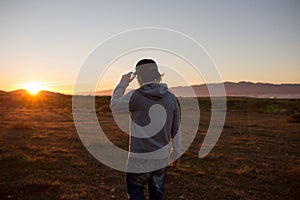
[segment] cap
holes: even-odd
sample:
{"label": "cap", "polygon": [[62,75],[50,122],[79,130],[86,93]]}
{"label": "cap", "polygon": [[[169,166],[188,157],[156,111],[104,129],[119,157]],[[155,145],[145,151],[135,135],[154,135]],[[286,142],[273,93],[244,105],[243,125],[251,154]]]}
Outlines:
{"label": "cap", "polygon": [[147,73],[152,74],[159,74],[158,69],[158,67],[155,61],[151,59],[143,59],[141,60],[136,64],[135,71],[133,74],[134,75],[149,74]]}

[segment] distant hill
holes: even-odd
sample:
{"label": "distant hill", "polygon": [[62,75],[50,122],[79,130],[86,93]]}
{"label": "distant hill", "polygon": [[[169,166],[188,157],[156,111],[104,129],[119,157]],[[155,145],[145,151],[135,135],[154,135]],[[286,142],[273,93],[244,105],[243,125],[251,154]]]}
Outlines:
{"label": "distant hill", "polygon": [[[4,94],[7,94],[11,96],[34,96],[27,91],[28,90],[23,89],[19,89],[17,90],[16,90],[8,92],[4,92]],[[44,96],[42,97],[51,96],[58,96],[65,95],[65,94],[49,91],[39,91],[39,93],[35,95],[38,96]]]}
{"label": "distant hill", "polygon": [[5,92],[0,95],[0,103],[2,106],[11,107],[16,107],[37,108],[53,108],[66,107],[66,105],[71,105],[72,97],[71,95],[64,95],[64,94],[47,91],[40,91],[38,94],[34,95],[31,94],[27,91],[23,89],[13,91],[9,92]]}
{"label": "distant hill", "polygon": [[94,94],[97,96],[111,96],[113,91],[113,89],[109,89],[107,90],[98,91]]}
{"label": "distant hill", "polygon": [[[241,97],[269,98],[300,98],[300,84],[278,84],[262,83],[258,83],[246,82],[242,81],[237,83],[231,82],[223,82],[226,92],[226,96]],[[217,83],[213,84],[206,84],[194,85],[190,87],[184,86],[175,87],[171,87],[170,90],[176,94],[176,96],[187,97],[191,97],[195,94],[199,97],[206,97],[210,96],[208,90],[209,86],[213,91],[215,87],[219,87],[221,83]],[[0,95],[4,97],[8,96],[12,99],[26,98],[28,96],[33,96],[24,89],[14,90],[16,91],[7,92],[0,90]],[[36,95],[40,98],[48,98],[62,96],[72,96],[59,93],[47,91],[41,91]],[[109,90],[98,91],[94,94],[97,96],[111,96],[114,89],[107,89]],[[127,91],[131,89],[132,88],[128,88]],[[88,94],[82,94],[85,95],[90,95]]]}
{"label": "distant hill", "polygon": [[30,95],[29,92],[24,89],[19,89],[17,90],[11,91],[6,93],[7,95],[12,96],[25,96]]}
{"label": "distant hill", "polygon": [[7,93],[7,92],[0,90],[0,95],[3,95]]}
{"label": "distant hill", "polygon": [[[245,82],[241,82],[236,83],[232,82],[223,82],[226,92],[226,96],[248,97],[263,98],[300,98],[300,84],[281,84],[259,83]],[[201,97],[205,97],[209,96],[208,86],[213,89],[220,86],[221,83],[214,84],[208,84],[194,85],[190,87],[182,86],[176,87],[172,87],[169,89],[177,95],[175,96],[190,97],[194,96],[191,88],[193,89],[196,96]],[[110,90],[98,91],[96,92],[96,96],[110,96],[113,90],[111,88]]]}
{"label": "distant hill", "polygon": [[[113,92],[113,89],[110,89],[106,90],[96,91],[95,95],[98,96],[111,96]],[[131,88],[127,88],[126,91],[127,92],[133,89]]]}
{"label": "distant hill", "polygon": [[[229,96],[250,97],[263,98],[300,98],[300,84],[275,84],[263,83],[241,82],[236,83],[232,82],[225,82],[224,85],[226,91],[226,95]],[[198,97],[202,97],[209,96],[208,87],[212,89],[220,86],[220,82],[216,84],[209,84],[193,85],[192,87],[195,93]],[[170,89],[178,96],[189,97],[193,95],[188,87],[174,87]]]}

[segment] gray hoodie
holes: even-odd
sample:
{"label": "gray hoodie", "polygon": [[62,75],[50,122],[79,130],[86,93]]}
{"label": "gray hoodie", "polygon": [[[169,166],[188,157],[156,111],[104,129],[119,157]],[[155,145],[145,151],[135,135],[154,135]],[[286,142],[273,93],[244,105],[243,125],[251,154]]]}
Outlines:
{"label": "gray hoodie", "polygon": [[[113,112],[124,111],[129,112],[131,120],[130,131],[130,146],[129,148],[131,157],[139,157],[139,155],[144,155],[140,157],[144,159],[145,155],[149,155],[148,159],[163,159],[169,157],[171,153],[172,159],[176,159],[179,157],[181,144],[180,131],[180,113],[178,104],[176,98],[168,89],[167,85],[162,83],[148,83],[135,90],[133,90],[124,95],[127,83],[121,81],[114,90],[111,101],[111,108]],[[170,143],[172,144],[172,148],[170,147]],[[156,152],[154,154],[150,152]]]}

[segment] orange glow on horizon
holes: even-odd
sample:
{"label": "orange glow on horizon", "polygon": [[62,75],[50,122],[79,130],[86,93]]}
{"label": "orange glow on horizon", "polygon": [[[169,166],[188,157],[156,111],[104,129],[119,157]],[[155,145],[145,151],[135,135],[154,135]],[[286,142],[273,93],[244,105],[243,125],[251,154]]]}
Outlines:
{"label": "orange glow on horizon", "polygon": [[47,90],[47,88],[40,82],[28,82],[30,83],[26,83],[22,84],[22,87],[30,93],[30,94],[35,95],[41,91],[42,90]]}
{"label": "orange glow on horizon", "polygon": [[64,81],[54,80],[56,81],[23,81],[25,82],[11,84],[10,90],[5,90],[8,91],[12,91],[16,90],[23,89],[27,91],[32,95],[36,95],[37,94],[41,91],[46,91],[53,92],[57,93],[68,94],[68,95],[73,93],[73,81],[68,81],[70,80]]}

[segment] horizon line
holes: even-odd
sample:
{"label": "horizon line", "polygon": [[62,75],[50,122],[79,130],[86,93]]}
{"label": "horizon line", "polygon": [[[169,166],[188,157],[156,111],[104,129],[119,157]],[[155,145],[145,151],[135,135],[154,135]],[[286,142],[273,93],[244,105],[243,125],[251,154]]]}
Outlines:
{"label": "horizon line", "polygon": [[[205,83],[195,84],[188,86],[173,86],[168,88],[192,87],[194,86],[209,85],[222,84],[229,83],[233,83],[237,84],[242,83],[261,84],[274,85],[280,86],[281,85],[300,85],[300,83],[279,83],[261,82],[243,81],[233,82],[235,81],[223,81],[225,82],[213,83]],[[38,92],[49,92],[62,94],[69,95],[74,95],[72,90],[72,93],[68,93],[60,91],[54,90],[41,90]],[[20,89],[11,90],[9,91],[0,89],[1,92],[12,93],[10,92],[15,92],[20,90],[24,90],[28,92],[25,88],[18,88]],[[114,89],[115,88],[111,88],[107,89],[99,90],[95,91],[95,93],[100,92],[109,91]],[[85,94],[85,92],[84,91],[81,95],[87,95],[91,95],[91,92],[86,91],[86,93],[89,93],[89,94]],[[129,88],[126,89],[130,89],[130,86]]]}

